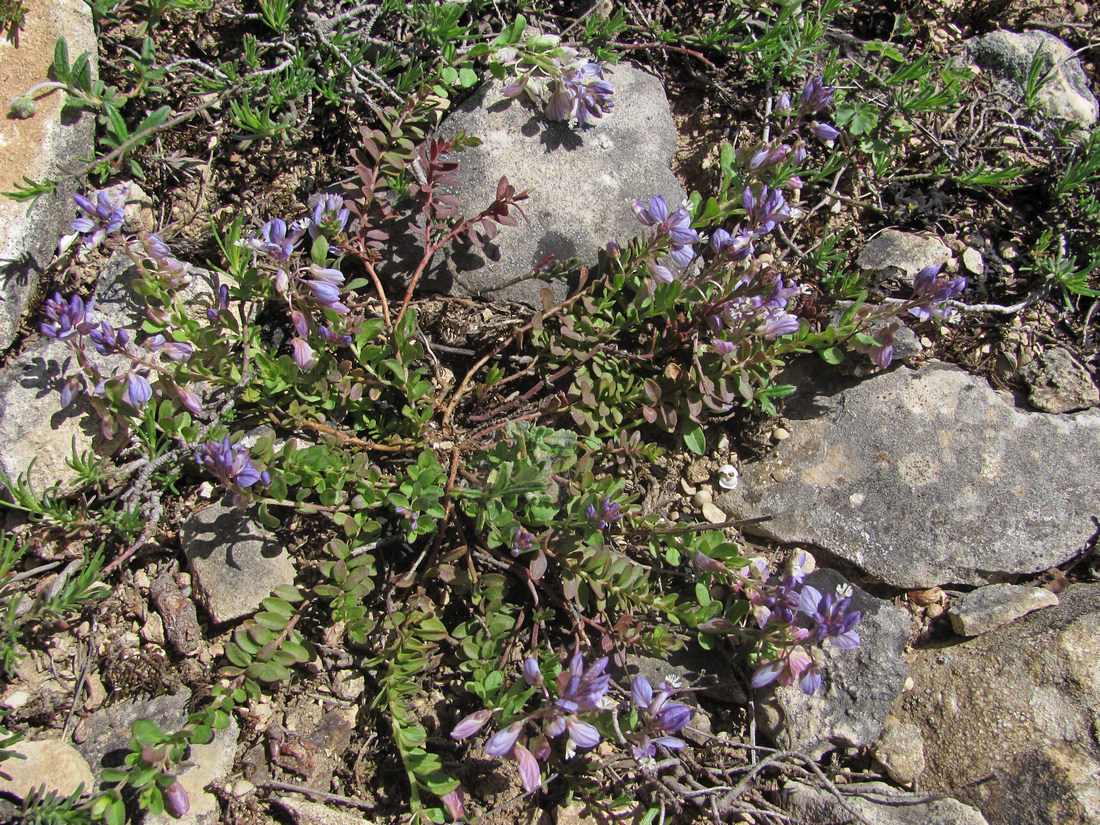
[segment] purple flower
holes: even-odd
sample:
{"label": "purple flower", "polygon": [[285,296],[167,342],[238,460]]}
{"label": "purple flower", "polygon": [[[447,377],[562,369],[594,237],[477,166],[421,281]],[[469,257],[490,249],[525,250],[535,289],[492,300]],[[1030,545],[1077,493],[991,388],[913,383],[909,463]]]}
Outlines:
{"label": "purple flower", "polygon": [[746,259],[754,252],[753,243],[754,236],[751,231],[738,228],[737,235],[732,235],[724,229],[718,227],[711,236],[710,245],[713,250],[720,255],[734,261]]}
{"label": "purple flower", "polygon": [[214,306],[206,310],[207,318],[212,321],[217,320],[221,311],[228,310],[229,302],[229,289],[227,285],[223,284],[219,287],[218,297]]}
{"label": "purple flower", "polygon": [[670,242],[669,254],[680,266],[687,266],[695,256],[691,245],[699,240],[698,232],[691,228],[691,218],[685,207],[681,207],[675,212],[670,214],[663,196],[658,195],[651,198],[647,208],[643,201],[637,201],[633,208],[640,221],[645,225],[654,228],[656,236],[667,235]]}
{"label": "purple flower", "polygon": [[69,406],[80,390],[82,386],[80,379],[76,376],[71,376],[68,380],[63,383],[60,393],[60,404],[63,409]]}
{"label": "purple flower", "polygon": [[680,703],[667,701],[675,688],[666,682],[661,684],[659,692],[655,694],[649,681],[641,674],[634,678],[631,687],[631,694],[637,708],[648,712],[648,718],[642,732],[631,737],[633,753],[637,759],[654,756],[656,752],[655,745],[659,744],[674,749],[682,748],[687,744],[679,738],[665,735],[681,731],[690,721],[692,713],[691,709]]}
{"label": "purple flower", "polygon": [[853,649],[861,644],[860,636],[854,629],[861,618],[861,611],[850,611],[851,602],[850,598],[839,598],[833,594],[821,594],[817,589],[807,585],[802,590],[799,601],[800,610],[812,620],[813,626],[806,642],[814,644],[820,643],[827,639],[832,639],[834,644],[841,649]]}
{"label": "purple flower", "polygon": [[124,209],[129,190],[129,185],[119,189],[117,196],[113,202],[106,190],[98,192],[95,204],[83,195],[74,194],[73,199],[86,214],[73,220],[70,225],[73,232],[85,236],[82,243],[90,249],[101,243],[108,234],[112,234],[120,230],[124,223]]}
{"label": "purple flower", "polygon": [[758,236],[771,232],[778,223],[790,219],[791,211],[781,190],[777,188],[772,189],[762,184],[758,198],[747,186],[742,195],[742,204],[746,211],[748,225]]}
{"label": "purple flower", "polygon": [[518,557],[521,552],[525,552],[531,549],[535,544],[536,537],[531,533],[521,527],[516,530],[513,536],[511,551],[512,557]]}
{"label": "purple flower", "polygon": [[810,123],[810,129],[816,137],[825,142],[835,141],[840,135],[840,131],[828,124],[815,121]]}
{"label": "purple flower", "polygon": [[152,352],[162,352],[170,359],[177,362],[185,362],[193,356],[194,346],[188,342],[167,341],[162,334],[157,334],[145,340],[144,346]]}
{"label": "purple flower", "polygon": [[942,303],[959,295],[965,290],[967,283],[966,276],[949,281],[939,277],[942,265],[934,265],[921,270],[915,277],[913,297],[909,300],[919,302],[916,306],[909,309],[910,313],[923,320],[933,316],[943,319],[948,317],[949,311],[942,308]]}
{"label": "purple flower", "polygon": [[189,810],[189,795],[181,782],[177,779],[164,791],[163,795],[165,808],[170,815],[176,818],[184,816]]}
{"label": "purple flower", "polygon": [[407,507],[399,505],[394,508],[394,513],[410,521],[409,522],[409,529],[414,532],[418,529],[419,525],[418,521],[419,517],[419,513]]}
{"label": "purple flower", "polygon": [[351,343],[353,337],[349,334],[339,334],[334,332],[328,327],[324,325],[319,325],[318,332],[325,341],[336,344],[347,345]]}
{"label": "purple flower", "polygon": [[[590,62],[579,68],[571,71],[568,75],[554,81],[552,85],[553,89],[547,104],[546,115],[550,120],[562,121],[576,119],[580,126],[584,126],[590,118],[600,119],[603,114],[613,109],[612,97],[613,85],[608,81],[601,79],[602,69],[598,64]],[[508,87],[506,96],[514,96],[522,90],[522,82]]]}
{"label": "purple flower", "polygon": [[488,721],[494,711],[487,709],[476,712],[466,717],[457,724],[450,734],[451,737],[457,740],[465,739],[477,733]]}
{"label": "purple flower", "polygon": [[196,461],[228,487],[247,488],[262,480],[262,475],[250,460],[248,448],[230,443],[228,434],[222,441],[208,441],[195,453]]}
{"label": "purple flower", "polygon": [[894,338],[901,325],[896,319],[874,332],[874,337],[879,343],[874,345],[866,344],[856,341],[852,347],[859,353],[869,355],[876,365],[884,369],[889,366],[893,359],[895,343]]}
{"label": "purple flower", "polygon": [[123,329],[115,330],[107,321],[102,321],[99,327],[90,331],[88,335],[98,353],[106,356],[125,351],[129,338],[127,331]]}
{"label": "purple flower", "polygon": [[811,115],[829,107],[832,102],[834,87],[825,85],[822,77],[817,77],[810,80],[801,92],[800,101],[800,112],[805,115]]}
{"label": "purple flower", "polygon": [[460,822],[465,820],[466,813],[465,804],[465,796],[463,788],[461,784],[452,791],[443,795],[441,799],[452,822]]}
{"label": "purple flower", "polygon": [[585,670],[582,655],[578,652],[571,660],[570,668],[558,675],[556,680],[558,689],[558,698],[555,704],[569,713],[599,709],[609,687],[610,676],[602,674],[608,662],[607,656],[600,658]]}
{"label": "purple flower", "polygon": [[523,729],[526,719],[521,719],[494,734],[489,740],[484,749],[488,756],[501,757],[511,753]]}
{"label": "purple flower", "polygon": [[613,503],[609,497],[603,497],[599,503],[599,507],[590,503],[585,510],[586,519],[591,523],[595,524],[600,531],[604,531],[615,522],[619,521],[622,517],[618,503]]}
{"label": "purple flower", "polygon": [[813,667],[814,663],[809,654],[800,645],[792,648],[788,648],[780,660],[773,662],[767,662],[758,667],[750,681],[751,688],[761,688],[778,681],[782,685],[792,685],[796,681],[803,680],[802,689],[809,694],[814,690],[806,691],[806,687],[812,686],[815,690],[820,681],[819,677],[815,680],[811,673],[809,680],[802,679]]}
{"label": "purple flower", "polygon": [[308,229],[311,238],[316,238],[319,234],[330,238],[344,231],[349,217],[349,210],[345,207],[343,198],[339,195],[330,193],[323,196],[315,205]]}
{"label": "purple flower", "polygon": [[87,335],[96,327],[94,312],[94,299],[89,299],[86,304],[76,293],[66,302],[56,291],[53,297],[46,300],[45,313],[50,322],[43,322],[40,326],[41,333],[47,337],[62,340],[68,339],[75,334]]}
{"label": "purple flower", "polygon": [[138,409],[143,408],[150,400],[152,396],[152,387],[144,376],[137,372],[132,371],[127,374],[126,385],[121,398],[124,402]]}
{"label": "purple flower", "polygon": [[305,339],[298,337],[294,337],[291,341],[293,359],[301,371],[309,371],[317,362],[316,354]]}
{"label": "purple flower", "polygon": [[241,243],[270,257],[283,261],[287,260],[293,252],[297,242],[305,232],[305,227],[299,224],[294,224],[288,229],[287,224],[281,218],[275,218],[268,221],[261,227],[260,238],[254,238],[243,241]]}
{"label": "purple flower", "polygon": [[182,405],[196,415],[201,414],[202,410],[202,404],[200,396],[192,390],[172,383],[172,387]]}
{"label": "purple flower", "polygon": [[527,792],[534,792],[541,784],[541,770],[535,757],[524,747],[517,743],[512,750],[512,756],[517,760],[522,784]]}
{"label": "purple flower", "polygon": [[530,686],[541,686],[544,682],[542,672],[536,659],[529,657],[525,660],[523,669],[525,682]]}

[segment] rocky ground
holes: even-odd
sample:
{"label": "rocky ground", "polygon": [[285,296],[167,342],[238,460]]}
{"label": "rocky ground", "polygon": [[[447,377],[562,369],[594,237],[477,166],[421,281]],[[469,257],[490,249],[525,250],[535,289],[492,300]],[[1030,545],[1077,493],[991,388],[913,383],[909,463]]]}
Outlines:
{"label": "rocky ground", "polygon": [[[617,649],[631,668],[675,669],[695,686],[685,774],[726,784],[723,809],[692,800],[693,785],[665,786],[669,822],[1100,823],[1100,564],[1094,551],[1100,516],[1100,422],[1094,297],[1067,297],[1022,265],[1042,219],[1037,167],[1021,189],[957,188],[915,173],[929,149],[914,150],[905,175],[876,177],[848,145],[853,159],[844,195],[807,191],[806,220],[771,252],[778,258],[813,247],[826,226],[845,272],[888,294],[904,294],[921,268],[939,264],[970,279],[963,303],[984,306],[947,325],[914,322],[897,337],[896,362],[885,370],[851,357],[837,368],[812,355],[788,361],[776,380],[797,387],[774,417],[751,411],[709,426],[704,456],[654,434],[665,450],[624,481],[640,517],[719,525],[733,542],[775,564],[806,552],[809,583],[823,592],[847,583],[862,617],[858,650],[825,649],[826,684],[812,697],[791,686],[751,690],[742,649],[699,650],[689,633],[667,663]],[[157,499],[159,523],[127,562],[104,571],[109,594],[74,613],[23,627],[0,698],[8,730],[26,735],[2,765],[5,820],[41,780],[61,794],[92,788],[129,742],[134,719],[151,718],[165,731],[181,729],[215,684],[234,633],[274,590],[315,577],[322,546],[337,533],[316,511],[264,526],[255,508],[234,507],[189,468]],[[529,276],[532,264],[548,257],[594,264],[596,250],[639,233],[633,201],[660,193],[672,204],[717,185],[719,142],[758,125],[770,85],[738,77],[744,66],[637,36],[619,47],[614,110],[584,131],[545,121],[530,107],[501,105],[501,81],[472,87],[442,122],[441,135],[476,134],[483,142],[462,155],[457,199],[464,207],[490,201],[501,176],[530,193],[524,227],[502,230],[496,250],[434,267],[422,282],[421,324],[438,360],[433,379],[449,389],[472,363],[528,318],[547,284],[558,301],[576,287],[574,270],[547,282]],[[321,618],[307,629],[320,653],[293,681],[242,705],[210,743],[191,746],[190,766],[177,772],[191,799],[187,822],[402,822],[408,815],[409,789],[378,700],[382,668]],[[103,540],[109,564],[128,547],[95,526],[122,484],[77,492],[70,455],[91,450],[125,467],[134,445],[109,442],[85,413],[62,409],[57,389],[73,358],[66,344],[37,334],[42,298],[56,288],[95,290],[99,312],[117,326],[141,324],[143,307],[130,290],[129,260],[93,255],[64,269],[51,264],[57,238],[67,230],[75,181],[33,207],[11,204],[1,340],[9,353],[0,381],[0,468],[13,480],[34,466],[30,484],[40,492],[56,481],[82,517],[62,528],[12,507],[5,531],[29,551],[0,598],[64,587],[69,562]],[[343,177],[358,124],[322,117],[290,141],[236,141],[218,105],[145,149],[149,156],[187,157],[196,165],[147,162],[148,177],[131,191],[130,226],[158,230],[197,274],[218,255],[209,222],[243,211],[251,222],[306,213],[307,201]],[[851,4],[825,34],[841,55],[889,32],[895,12],[916,26],[905,46],[975,61],[988,80],[935,138],[966,152],[1012,90],[1005,69],[1016,49],[1065,48],[1060,79],[1048,85],[1037,121],[1095,128],[1100,10],[1083,3]],[[645,805],[623,814],[556,789],[524,798],[512,764],[468,757],[450,738],[464,677],[443,648],[411,702],[470,798],[471,821],[569,823],[643,820]],[[60,167],[93,154],[95,118],[66,118],[46,99],[30,123],[58,125],[45,139],[20,131],[29,158],[50,151]],[[213,53],[241,35],[219,13],[177,14],[165,51],[192,40]],[[139,18],[127,14],[99,33],[100,74],[113,81]],[[996,152],[1032,163],[1051,133],[1028,125]],[[827,319],[842,297],[808,278],[799,314]],[[74,55],[96,39],[78,10],[55,17]],[[4,131],[4,182],[41,176]],[[563,30],[586,9],[556,4],[536,17]],[[189,302],[204,308],[216,294],[214,276],[195,278]],[[18,55],[52,47],[53,29],[20,42]],[[632,20],[658,22],[670,9],[627,6]],[[641,774],[622,780],[631,793],[656,794]]]}

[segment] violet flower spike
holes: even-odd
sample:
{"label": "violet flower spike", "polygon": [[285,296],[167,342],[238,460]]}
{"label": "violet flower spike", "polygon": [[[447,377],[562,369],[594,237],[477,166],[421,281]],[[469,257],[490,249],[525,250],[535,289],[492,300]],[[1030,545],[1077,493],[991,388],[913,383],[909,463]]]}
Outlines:
{"label": "violet flower spike", "polygon": [[691,228],[691,218],[686,208],[681,206],[677,211],[670,214],[663,196],[658,195],[651,198],[648,207],[641,201],[637,201],[633,208],[638,218],[644,225],[653,227],[657,235],[667,235],[670,242],[669,254],[680,266],[687,266],[694,259],[694,251],[691,245],[699,240],[698,232]]}
{"label": "violet flower spike", "polygon": [[116,329],[106,321],[102,321],[99,327],[90,331],[87,335],[99,353],[105,356],[124,352],[129,342],[129,333],[124,329]]}
{"label": "violet flower spike", "polygon": [[77,334],[88,335],[97,325],[94,312],[94,297],[85,302],[75,293],[67,301],[56,291],[53,297],[46,300],[45,313],[48,321],[40,324],[39,330],[44,336],[60,340],[65,340]]}
{"label": "violet flower spike", "polygon": [[949,318],[950,312],[942,308],[943,303],[960,295],[966,289],[967,281],[965,276],[948,281],[938,276],[943,265],[928,266],[919,272],[914,281],[914,291],[911,300],[921,302],[915,306],[908,311],[919,319],[925,320],[933,316],[943,319]]}
{"label": "violet flower spike", "polygon": [[[113,203],[107,190],[97,192],[95,204],[81,194],[74,194],[73,199],[86,214],[73,220],[70,225],[74,233],[86,236],[83,240],[83,245],[87,248],[93,248],[99,245],[107,235],[117,233],[124,225],[124,208],[129,192],[129,185],[120,189]],[[66,248],[73,238],[69,238],[68,243],[62,242]]]}
{"label": "violet flower spike", "polygon": [[268,483],[266,471],[262,474],[251,461],[246,447],[231,444],[228,434],[222,441],[208,441],[195,454],[196,461],[207,469],[227,487],[247,488],[259,482]]}

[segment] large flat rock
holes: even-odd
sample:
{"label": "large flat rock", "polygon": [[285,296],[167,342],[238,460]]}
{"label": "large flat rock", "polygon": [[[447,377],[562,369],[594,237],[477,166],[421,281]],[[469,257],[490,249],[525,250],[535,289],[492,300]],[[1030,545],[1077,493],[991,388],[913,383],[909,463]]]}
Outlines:
{"label": "large flat rock", "polygon": [[[445,121],[441,130],[450,136],[459,131],[481,138],[482,145],[458,154],[460,187],[456,193],[466,213],[474,215],[494,200],[498,180],[505,175],[518,190],[531,189],[530,197],[520,205],[530,222],[503,228],[495,241],[483,250],[453,256],[448,263],[449,273],[436,275],[452,282],[436,285],[467,296],[472,294],[521,301],[537,307],[542,281],[525,277],[550,254],[560,261],[575,257],[594,264],[597,251],[615,237],[623,242],[644,232],[631,207],[634,201],[661,194],[674,210],[685,195],[669,167],[676,147],[676,131],[660,80],[628,65],[610,67],[607,74],[614,86],[614,109],[582,130],[573,129],[564,123],[547,121],[529,101],[503,99],[501,82],[492,82]],[[559,282],[552,286],[559,299],[565,295],[565,285]]]}
{"label": "large flat rock", "polygon": [[1100,493],[1100,414],[1093,410],[1068,416],[1023,411],[983,380],[950,366],[933,363],[917,371],[903,367],[851,386],[831,385],[811,374],[825,369],[818,364],[785,381],[801,388],[787,407],[790,435],[772,454],[743,468],[743,484],[717,499],[720,507],[735,518],[773,516],[751,529],[778,541],[814,544],[850,561],[884,583],[905,588],[922,588],[951,583],[978,585],[1045,570],[1074,558],[1093,536]]}
{"label": "large flat rock", "polygon": [[1100,584],[1074,585],[1060,594],[1061,603],[965,643],[917,651],[910,662],[914,688],[897,700],[894,715],[921,728],[926,766],[918,781],[923,791],[947,793],[979,809],[991,825],[1100,823],[1100,752],[1097,715],[1100,702]]}
{"label": "large flat rock", "polygon": [[[42,196],[28,210],[28,204],[0,198],[0,350],[7,349],[15,339],[24,312],[35,293],[41,272],[49,265],[57,249],[58,240],[77,213],[71,197],[75,184],[71,181],[59,187],[55,194]],[[61,112],[66,95],[61,90],[37,99],[37,112],[30,119],[0,118],[0,191],[11,191],[27,177],[33,180],[54,178],[93,154],[96,117],[91,113]],[[18,45],[5,38],[0,38],[0,105],[6,108],[9,102],[38,83],[49,79],[57,38],[66,37],[71,62],[87,50],[95,58],[97,45],[89,7],[81,0],[25,0],[28,8],[25,26],[19,35]]]}

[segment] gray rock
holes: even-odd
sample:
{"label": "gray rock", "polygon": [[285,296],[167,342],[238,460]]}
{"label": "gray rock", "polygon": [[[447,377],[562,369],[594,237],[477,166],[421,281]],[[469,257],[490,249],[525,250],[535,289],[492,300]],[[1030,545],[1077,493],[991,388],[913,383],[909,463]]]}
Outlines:
{"label": "gray rock", "polygon": [[1006,580],[1009,575],[1046,570],[1074,558],[1095,532],[1095,503],[1100,500],[1100,415],[1093,411],[1064,416],[1020,411],[985,382],[948,365],[932,363],[917,371],[903,367],[852,386],[823,376],[819,365],[802,362],[778,379],[799,388],[785,408],[791,435],[764,459],[742,466],[742,483],[716,500],[734,519],[770,515],[772,520],[750,526],[751,531],[784,542],[816,544],[840,556],[884,582],[903,588],[924,588],[951,582],[978,585]]}
{"label": "gray rock", "polygon": [[855,812],[871,825],[988,825],[985,818],[976,810],[954,799],[917,794],[907,794],[880,782],[858,783],[839,786],[845,804],[841,804],[833,794],[828,791],[789,780],[783,788],[782,805],[798,822],[810,825],[853,821],[851,811]]}
{"label": "gray rock", "polygon": [[[41,273],[48,267],[57,250],[59,237],[69,230],[69,222],[77,215],[71,197],[75,184],[66,181],[51,195],[43,195],[31,206],[0,197],[0,351],[12,345],[28,304],[35,295]],[[91,157],[94,149],[95,113],[61,112],[66,94],[56,91],[37,100],[37,111],[31,119],[0,117],[0,191],[11,191],[27,177],[33,180],[56,178],[81,158]],[[28,15],[16,47],[6,40],[0,41],[0,104],[7,108],[7,103],[39,82],[49,79],[57,38],[65,36],[71,61],[84,51],[91,52],[94,76],[97,44],[89,6],[80,0],[59,0]]]}
{"label": "gray rock", "polygon": [[1041,411],[1053,413],[1067,413],[1086,409],[1100,404],[1100,391],[1086,368],[1082,365],[1064,348],[1052,348],[1041,353],[1024,367],[1023,376],[1029,386],[1030,392],[1028,400],[1031,405]]}
{"label": "gray rock", "polygon": [[[622,64],[610,69],[608,78],[615,84],[614,110],[584,130],[575,130],[562,123],[548,122],[527,100],[506,101],[501,95],[502,84],[494,81],[445,121],[442,128],[448,136],[460,130],[483,139],[482,145],[459,155],[461,186],[456,193],[467,213],[476,214],[493,200],[499,179],[505,175],[518,190],[531,189],[530,198],[520,205],[530,222],[503,228],[492,246],[456,255],[449,264],[453,285],[445,274],[436,288],[466,295],[485,295],[540,306],[539,293],[545,282],[525,277],[551,253],[559,261],[576,257],[593,265],[597,251],[615,237],[622,242],[643,233],[632,207],[634,201],[661,194],[674,210],[685,196],[669,167],[676,145],[676,132],[660,81],[637,69]],[[551,286],[559,300],[567,293],[560,280]]]}
{"label": "gray rock", "polygon": [[1100,823],[1100,750],[1096,738],[1100,687],[1100,584],[1074,585],[1060,593],[1061,603],[986,635],[953,646],[917,651],[910,662],[915,686],[898,701],[894,715],[921,728],[927,767],[919,779],[922,790],[945,792],[981,810],[991,825],[1015,825],[1019,823]]}
{"label": "gray rock", "polygon": [[898,721],[891,716],[887,721],[881,736],[874,747],[874,757],[886,770],[891,779],[901,785],[911,787],[925,769],[926,764],[922,740],[919,727],[911,723]]}
{"label": "gray rock", "polygon": [[198,511],[181,525],[181,543],[187,555],[196,593],[213,621],[219,624],[251,615],[259,609],[261,601],[279,585],[294,583],[295,567],[283,545],[245,510],[217,503]]}
{"label": "gray rock", "polygon": [[1100,115],[1100,104],[1090,90],[1087,78],[1079,60],[1064,41],[1044,31],[1032,30],[1020,33],[998,30],[967,42],[966,57],[1000,81],[996,87],[1014,99],[1023,102],[1029,69],[1040,50],[1050,57],[1050,64],[1055,70],[1053,77],[1038,91],[1037,102],[1049,117],[1071,121],[1085,127],[1093,125]]}
{"label": "gray rock", "polygon": [[231,772],[234,761],[239,730],[238,722],[231,715],[228,727],[214,732],[214,738],[205,745],[192,745],[188,760],[192,765],[176,772],[176,777],[188,793],[189,809],[183,816],[175,817],[166,812],[159,815],[147,815],[143,821],[144,825],[216,825],[223,821],[218,797],[206,790],[209,785],[223,781]]}
{"label": "gray rock", "polygon": [[857,259],[857,264],[861,269],[869,271],[882,280],[896,280],[909,287],[913,286],[916,274],[926,267],[945,264],[951,257],[950,249],[937,238],[928,238],[923,236],[891,229],[887,229],[874,237],[861,251]]}
{"label": "gray rock", "polygon": [[[813,696],[806,696],[797,685],[761,691],[757,698],[758,726],[784,749],[798,750],[817,758],[836,747],[863,747],[877,740],[889,715],[891,706],[905,686],[908,670],[902,655],[909,637],[909,617],[904,611],[853,587],[852,605],[863,613],[858,629],[862,643],[857,649],[843,650],[828,644],[824,646],[823,684]],[[805,581],[823,593],[834,591],[837,586],[848,582],[834,570],[822,569],[807,576]]]}
{"label": "gray rock", "polygon": [[97,779],[105,767],[118,768],[129,751],[132,723],[140,718],[149,719],[159,726],[162,731],[173,732],[180,730],[187,722],[187,707],[191,694],[189,689],[183,688],[174,694],[147,699],[121,701],[95,712],[82,721],[78,729],[77,748],[87,761]]}
{"label": "gray rock", "polygon": [[980,588],[951,600],[948,612],[955,633],[969,637],[981,635],[1000,628],[1033,611],[1058,605],[1058,597],[1048,589],[1006,584],[996,584]]}
{"label": "gray rock", "polygon": [[[0,371],[0,470],[13,480],[30,470],[30,486],[39,493],[57,482],[66,491],[79,477],[66,462],[72,455],[90,452],[104,456],[112,455],[123,445],[121,438],[107,439],[101,433],[98,418],[82,393],[68,408],[61,409],[60,390],[68,376],[81,374],[75,357],[67,342],[41,337]],[[94,294],[96,318],[134,332],[144,317],[144,302],[130,288],[137,271],[125,255],[115,254],[101,272]],[[197,268],[190,268],[194,280],[184,293],[186,304],[203,313],[214,290],[213,274]],[[89,345],[86,354],[106,375],[111,375],[125,363],[122,356],[101,356]]]}
{"label": "gray rock", "polygon": [[370,825],[371,820],[364,819],[361,814],[356,814],[326,806],[321,804],[285,796],[276,798],[276,803],[290,814],[298,825]]}
{"label": "gray rock", "polygon": [[18,742],[8,749],[23,757],[11,756],[0,763],[0,792],[9,793],[25,801],[32,790],[44,789],[46,793],[52,792],[59,796],[66,797],[73,794],[81,784],[85,793],[91,793],[94,789],[94,778],[87,762],[82,755],[66,741],[44,740]]}

